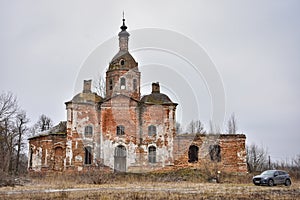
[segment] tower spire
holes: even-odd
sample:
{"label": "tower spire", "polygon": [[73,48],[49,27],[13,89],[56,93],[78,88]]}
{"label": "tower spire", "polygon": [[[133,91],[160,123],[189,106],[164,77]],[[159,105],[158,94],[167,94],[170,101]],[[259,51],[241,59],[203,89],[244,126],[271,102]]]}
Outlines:
{"label": "tower spire", "polygon": [[122,31],[126,31],[127,27],[125,24],[124,10],[123,12],[122,15],[123,13],[123,18],[122,19],[123,23],[121,27],[120,27]]}
{"label": "tower spire", "polygon": [[122,24],[121,28],[120,26],[121,30],[118,35],[119,37],[119,43],[120,51],[128,51],[128,39],[130,34],[126,31],[127,27],[125,24],[124,10],[123,13]]}

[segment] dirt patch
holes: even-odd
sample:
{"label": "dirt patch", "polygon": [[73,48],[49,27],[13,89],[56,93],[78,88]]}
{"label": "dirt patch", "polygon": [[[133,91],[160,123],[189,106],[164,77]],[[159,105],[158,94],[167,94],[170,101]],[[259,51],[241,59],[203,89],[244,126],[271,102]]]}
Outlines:
{"label": "dirt patch", "polygon": [[206,175],[203,171],[196,169],[189,169],[185,169],[166,171],[159,171],[148,173],[135,174],[131,173],[125,173],[121,174],[92,172],[79,174],[68,174],[60,173],[48,175],[41,173],[31,177],[30,182],[25,182],[23,186],[15,185],[12,187],[0,187],[0,199],[94,199],[117,199],[121,200],[140,199],[235,199],[299,199],[300,193],[300,182],[294,181],[290,187],[280,186],[271,187],[265,186],[254,186],[251,179],[253,175],[249,174],[220,174],[220,183],[211,182],[211,176]]}
{"label": "dirt patch", "polygon": [[25,187],[7,187],[5,191],[1,187],[0,194],[0,199],[121,199],[119,200],[128,199],[251,199],[255,198],[260,199],[297,199],[300,195],[300,184],[296,183],[289,187],[282,186],[270,187],[266,187],[254,186],[250,184],[229,184],[182,182],[174,182],[162,183],[154,182],[152,183],[142,182],[111,184],[107,184],[97,185],[93,184],[73,185],[73,188],[65,188],[62,185],[57,187],[49,185],[32,185]]}

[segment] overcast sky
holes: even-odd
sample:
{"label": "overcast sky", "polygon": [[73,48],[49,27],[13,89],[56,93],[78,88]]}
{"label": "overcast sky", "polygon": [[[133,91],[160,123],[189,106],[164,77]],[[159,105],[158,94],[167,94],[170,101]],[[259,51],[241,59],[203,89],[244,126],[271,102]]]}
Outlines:
{"label": "overcast sky", "polygon": [[[264,0],[190,1],[73,1],[28,1],[4,1],[0,2],[0,64],[1,68],[0,91],[10,91],[17,95],[21,107],[26,110],[32,122],[37,121],[39,115],[44,113],[52,118],[55,123],[66,119],[65,107],[64,103],[72,98],[78,75],[84,62],[97,47],[118,34],[124,9],[128,31],[149,28],[156,28],[170,30],[181,34],[189,38],[202,47],[214,64],[220,75],[225,91],[226,120],[234,112],[237,118],[239,132],[246,134],[248,144],[254,143],[267,148],[272,158],[278,160],[290,158],[300,153],[299,143],[300,139],[299,123],[300,117],[300,81],[299,77],[300,73],[300,0]],[[163,91],[177,100],[184,97],[174,97],[173,90],[168,91],[170,76],[166,76],[164,81],[162,76],[157,77],[150,73],[155,81],[159,81],[164,86]],[[152,57],[148,53],[132,52],[140,66]],[[208,124],[208,115],[203,114],[201,120]],[[109,50],[112,56],[118,51],[117,45],[114,51]],[[147,73],[149,68],[143,68],[141,73]],[[180,105],[178,109],[184,112],[184,105]],[[204,94],[203,102],[207,102],[207,94]],[[166,54],[161,58],[171,59]],[[133,34],[129,41],[134,41]],[[173,66],[169,62],[168,67]]]}

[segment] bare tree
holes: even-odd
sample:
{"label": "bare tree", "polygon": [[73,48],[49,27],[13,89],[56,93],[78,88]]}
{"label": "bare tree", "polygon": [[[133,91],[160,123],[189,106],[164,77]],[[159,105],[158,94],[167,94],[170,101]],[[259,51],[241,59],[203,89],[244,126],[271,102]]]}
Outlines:
{"label": "bare tree", "polygon": [[14,128],[9,118],[5,118],[3,123],[1,125],[1,158],[2,162],[1,163],[1,167],[2,171],[7,172],[9,172],[12,167],[13,155],[14,140],[15,136]]}
{"label": "bare tree", "polygon": [[237,125],[235,115],[233,112],[228,121],[227,129],[227,132],[230,134],[236,134],[237,132]]}
{"label": "bare tree", "polygon": [[[22,166],[23,173],[27,167],[23,164],[27,157],[22,153],[23,148],[23,144],[24,135],[27,130],[27,126],[26,125],[29,121],[26,115],[26,112],[20,109],[17,102],[17,99],[12,93],[9,92],[0,94],[0,161],[1,159],[0,166],[0,172],[7,174],[15,172],[19,172]],[[19,165],[22,159],[22,165]]]}
{"label": "bare tree", "polygon": [[293,165],[298,168],[299,172],[300,170],[300,154],[298,154],[293,160]]}
{"label": "bare tree", "polygon": [[212,134],[221,134],[221,130],[219,126],[214,124],[210,119],[209,124],[209,133]]}
{"label": "bare tree", "polygon": [[275,162],[272,162],[272,167],[275,169],[279,169],[288,171],[291,176],[296,180],[300,180],[300,153],[293,158],[290,159],[288,158],[280,160],[276,160]]}
{"label": "bare tree", "polygon": [[207,133],[206,132],[204,128],[204,124],[199,120],[195,121],[195,123],[196,133],[203,134]]}
{"label": "bare tree", "polygon": [[267,151],[266,149],[262,147],[258,147],[257,145],[253,144],[251,145],[246,147],[247,154],[246,159],[248,170],[249,172],[253,172],[262,171],[268,168],[268,162]]}
{"label": "bare tree", "polygon": [[2,93],[0,96],[0,122],[8,118],[10,118],[14,115],[15,115],[18,109],[17,99],[16,98],[11,92],[6,92],[8,93]]}
{"label": "bare tree", "polygon": [[16,121],[15,123],[17,130],[18,135],[17,146],[16,164],[15,172],[18,173],[19,171],[20,156],[22,144],[22,140],[26,132],[27,130],[28,132],[28,127],[26,125],[29,121],[29,119],[28,119],[25,111],[21,110],[17,115],[16,117]]}
{"label": "bare tree", "polygon": [[191,134],[194,134],[195,132],[195,124],[193,120],[188,124],[187,128],[187,132]]}
{"label": "bare tree", "polygon": [[3,162],[0,162],[0,167],[3,172],[8,172],[12,167],[14,148],[14,143],[16,135],[15,128],[14,129],[13,119],[17,113],[18,107],[17,101],[15,96],[12,93],[8,92],[6,93],[2,93],[0,96],[0,160]]}
{"label": "bare tree", "polygon": [[204,128],[204,127],[203,123],[199,120],[194,121],[192,120],[189,124],[187,128],[187,132],[193,134],[197,133],[200,134],[205,134],[206,132]]}
{"label": "bare tree", "polygon": [[101,76],[99,76],[99,78],[95,80],[93,85],[95,90],[96,90],[96,93],[100,96],[104,98],[105,98],[106,94],[106,85],[105,78]]}
{"label": "bare tree", "polygon": [[39,117],[39,119],[35,125],[34,124],[35,129],[39,129],[37,130],[41,132],[48,130],[53,126],[53,122],[52,122],[51,118],[43,114]]}
{"label": "bare tree", "polygon": [[182,133],[182,131],[181,124],[178,122],[176,122],[176,134],[178,134]]}

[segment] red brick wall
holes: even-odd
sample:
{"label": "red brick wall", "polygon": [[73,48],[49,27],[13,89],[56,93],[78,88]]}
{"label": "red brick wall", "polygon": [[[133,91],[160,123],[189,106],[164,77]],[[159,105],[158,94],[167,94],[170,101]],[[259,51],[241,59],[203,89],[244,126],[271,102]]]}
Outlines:
{"label": "red brick wall", "polygon": [[[175,165],[188,166],[202,167],[206,167],[211,165],[216,161],[211,161],[209,154],[209,146],[216,144],[220,146],[221,150],[221,161],[216,163],[218,166],[219,170],[229,172],[247,172],[246,159],[245,143],[246,137],[242,134],[234,134],[208,135],[201,135],[196,136],[188,135],[180,135],[174,138],[174,149]],[[188,160],[189,159],[188,155],[189,147],[192,145],[196,145],[199,149],[198,158],[199,158],[198,162],[194,163],[189,163]]]}

